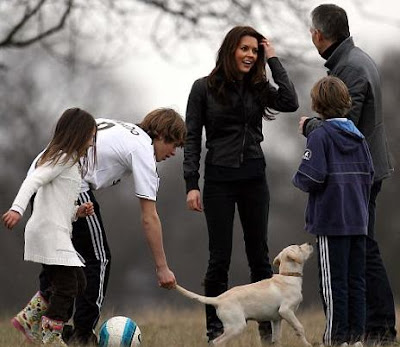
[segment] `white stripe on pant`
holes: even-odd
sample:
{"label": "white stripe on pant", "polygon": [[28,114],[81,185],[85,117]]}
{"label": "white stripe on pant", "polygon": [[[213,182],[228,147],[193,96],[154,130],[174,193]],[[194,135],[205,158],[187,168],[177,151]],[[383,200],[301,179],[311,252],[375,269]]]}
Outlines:
{"label": "white stripe on pant", "polygon": [[318,244],[319,242],[320,252],[321,276],[322,292],[326,307],[326,324],[324,336],[323,341],[325,345],[332,345],[332,334],[333,312],[333,303],[331,281],[329,253],[328,240],[327,236],[317,236]]}
{"label": "white stripe on pant", "polygon": [[[96,215],[85,217],[91,234],[92,244],[96,259],[100,261],[99,287],[98,297],[96,302],[98,309],[98,318],[100,318],[100,312],[102,304],[104,300],[104,287],[105,275],[108,262],[104,245],[103,240],[102,231],[99,220]],[[80,203],[90,202],[91,200],[89,194],[86,192],[82,192],[79,196]],[[98,319],[97,319],[94,323],[92,328],[94,329],[97,323]]]}

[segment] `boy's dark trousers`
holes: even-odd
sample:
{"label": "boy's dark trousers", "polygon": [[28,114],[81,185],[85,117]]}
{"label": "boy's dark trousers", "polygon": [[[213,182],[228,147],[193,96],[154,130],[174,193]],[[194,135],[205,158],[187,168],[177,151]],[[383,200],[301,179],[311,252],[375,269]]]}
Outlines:
{"label": "boy's dark trousers", "polygon": [[352,236],[317,236],[317,242],[320,288],[320,294],[322,299],[326,320],[326,326],[322,342],[326,345],[339,345],[345,342],[352,343],[362,340],[364,335],[366,316],[366,298],[365,265],[366,239],[366,235],[356,235]]}
{"label": "boy's dark trousers", "polygon": [[45,316],[53,320],[67,322],[71,316],[75,298],[80,294],[82,294],[86,287],[86,278],[82,267],[55,265],[49,265],[43,264],[43,272],[50,283],[52,288],[50,297],[48,297],[49,301],[49,305],[47,310]]}

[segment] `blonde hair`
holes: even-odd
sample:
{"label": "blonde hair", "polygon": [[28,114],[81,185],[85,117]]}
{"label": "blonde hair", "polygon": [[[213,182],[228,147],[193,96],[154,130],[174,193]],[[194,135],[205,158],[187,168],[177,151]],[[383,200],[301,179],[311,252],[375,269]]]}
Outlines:
{"label": "blonde hair", "polygon": [[345,117],[350,109],[352,104],[352,101],[347,86],[339,78],[332,76],[327,76],[315,83],[311,90],[312,108],[313,110],[325,119]]}

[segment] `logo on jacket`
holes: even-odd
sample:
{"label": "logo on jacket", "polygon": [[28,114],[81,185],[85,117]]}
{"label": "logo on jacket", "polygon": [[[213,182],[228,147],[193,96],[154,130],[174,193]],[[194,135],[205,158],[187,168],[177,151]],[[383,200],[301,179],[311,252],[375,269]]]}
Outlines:
{"label": "logo on jacket", "polygon": [[302,159],[306,160],[310,160],[312,155],[312,153],[310,149],[306,149],[302,157]]}

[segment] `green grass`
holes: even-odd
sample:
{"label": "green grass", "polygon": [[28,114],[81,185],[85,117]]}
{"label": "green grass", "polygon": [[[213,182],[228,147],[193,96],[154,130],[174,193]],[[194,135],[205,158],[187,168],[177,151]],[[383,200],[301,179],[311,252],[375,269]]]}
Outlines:
{"label": "green grass", "polygon": [[[171,308],[148,310],[137,312],[129,316],[136,321],[142,332],[142,342],[141,347],[207,347],[207,342],[205,336],[205,331],[204,312],[201,306],[191,309]],[[297,314],[299,319],[305,327],[307,339],[313,344],[319,345],[324,327],[325,322],[323,312],[318,309],[312,310],[302,311]],[[9,321],[11,317],[7,317],[3,315],[0,319],[0,347],[30,346],[25,341],[22,335],[12,327]],[[227,347],[261,347],[258,337],[257,326],[256,322],[249,322],[245,331],[240,335],[227,344]],[[302,346],[287,323],[283,321],[282,328],[282,347],[293,347]],[[113,314],[105,314],[100,321],[103,322]]]}

